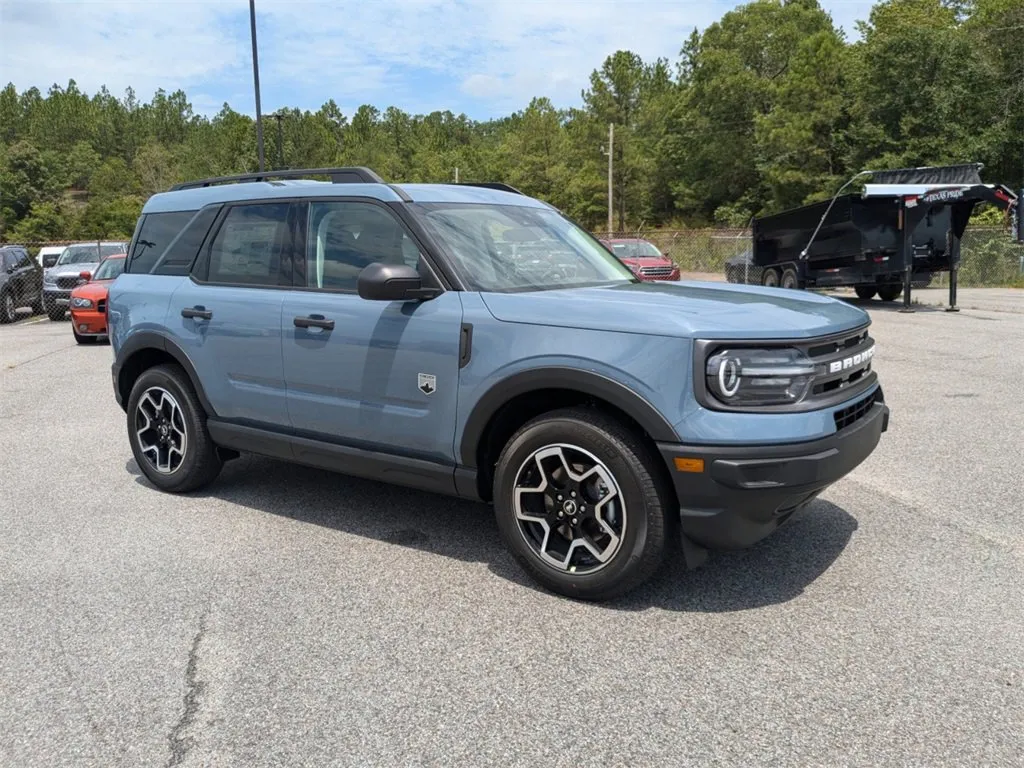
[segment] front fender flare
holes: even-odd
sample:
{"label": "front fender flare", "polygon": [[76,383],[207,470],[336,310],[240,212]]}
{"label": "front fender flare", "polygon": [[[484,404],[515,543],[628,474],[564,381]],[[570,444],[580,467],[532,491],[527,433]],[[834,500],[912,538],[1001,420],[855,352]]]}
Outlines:
{"label": "front fender flare", "polygon": [[532,369],[513,374],[491,386],[477,401],[467,419],[460,443],[460,462],[463,467],[477,468],[477,452],[488,425],[498,410],[513,398],[534,391],[549,389],[573,390],[609,402],[631,417],[657,442],[678,442],[679,438],[671,423],[646,399],[630,388],[600,373],[567,367],[552,366]]}

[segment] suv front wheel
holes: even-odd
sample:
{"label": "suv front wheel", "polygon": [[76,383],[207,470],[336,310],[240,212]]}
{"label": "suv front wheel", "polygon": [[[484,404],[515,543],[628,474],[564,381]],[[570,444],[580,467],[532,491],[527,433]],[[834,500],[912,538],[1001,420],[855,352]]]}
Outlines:
{"label": "suv front wheel", "polygon": [[143,372],[134,383],[127,405],[127,425],[130,444],[136,463],[150,482],[161,490],[176,493],[191,491],[206,485],[216,478],[222,467],[222,461],[207,431],[205,413],[184,370],[176,364],[157,365]]}
{"label": "suv front wheel", "polygon": [[497,463],[494,487],[494,504],[500,532],[513,555],[536,582],[556,593],[582,599],[603,600],[621,595],[647,580],[663,562],[666,552],[666,506],[649,449],[623,424],[596,411],[573,408],[547,413],[527,423],[508,441]]}

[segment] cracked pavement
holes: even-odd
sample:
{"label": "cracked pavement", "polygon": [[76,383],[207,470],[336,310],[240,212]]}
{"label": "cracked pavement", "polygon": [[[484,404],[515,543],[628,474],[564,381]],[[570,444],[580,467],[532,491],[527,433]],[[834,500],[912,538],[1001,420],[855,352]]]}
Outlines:
{"label": "cracked pavement", "polygon": [[909,316],[872,305],[877,364],[894,415],[877,453],[793,523],[750,551],[715,556],[696,573],[671,567],[648,586],[618,603],[591,606],[558,598],[531,587],[503,550],[489,508],[257,458],[233,461],[211,489],[181,498],[160,494],[138,477],[109,381],[110,348],[75,346],[67,322],[0,326],[0,766],[37,766],[564,765],[1019,765],[1024,745],[1024,497],[1020,489],[1024,456],[1024,314],[969,310],[953,315],[924,308]]}

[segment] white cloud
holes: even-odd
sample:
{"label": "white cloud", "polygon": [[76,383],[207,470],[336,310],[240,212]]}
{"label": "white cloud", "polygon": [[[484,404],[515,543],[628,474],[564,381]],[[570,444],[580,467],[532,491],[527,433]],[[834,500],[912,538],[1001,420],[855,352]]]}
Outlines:
{"label": "white cloud", "polygon": [[[256,0],[262,93],[265,110],[291,104],[314,109],[329,98],[347,104],[369,102],[381,106],[394,104],[410,111],[451,109],[482,117],[520,109],[534,96],[548,96],[558,105],[578,104],[590,72],[617,49],[631,49],[648,61],[660,56],[675,62],[681,46],[694,27],[703,28],[734,5],[720,0],[301,0]],[[118,96],[130,84],[146,100],[158,88],[187,90],[197,111],[216,112],[225,99],[241,111],[252,112],[248,4],[242,0],[77,0],[0,0],[0,82],[13,81],[21,89],[34,85],[41,88],[73,78],[90,93],[105,84]],[[871,0],[824,0],[852,37],[852,19],[866,17]]]}

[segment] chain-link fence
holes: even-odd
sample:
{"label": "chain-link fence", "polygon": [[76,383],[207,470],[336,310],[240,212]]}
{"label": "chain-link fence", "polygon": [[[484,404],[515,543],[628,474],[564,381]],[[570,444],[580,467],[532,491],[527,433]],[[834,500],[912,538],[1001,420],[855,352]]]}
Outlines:
{"label": "chain-link fence", "polygon": [[[597,234],[602,239],[643,239],[655,245],[659,251],[679,266],[684,279],[760,283],[762,270],[751,263],[751,229],[692,229],[688,230],[651,230],[613,233],[610,238],[604,231]],[[1024,244],[1014,241],[1008,229],[996,227],[970,227],[962,239],[959,284],[966,287],[1024,287]],[[948,273],[936,273],[929,284],[934,286],[948,285]]]}

